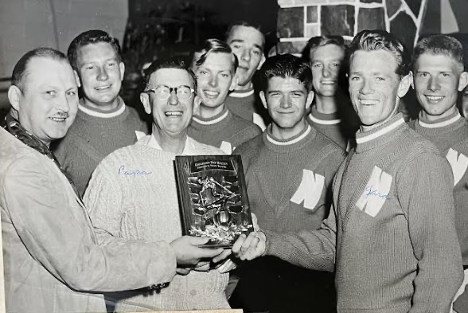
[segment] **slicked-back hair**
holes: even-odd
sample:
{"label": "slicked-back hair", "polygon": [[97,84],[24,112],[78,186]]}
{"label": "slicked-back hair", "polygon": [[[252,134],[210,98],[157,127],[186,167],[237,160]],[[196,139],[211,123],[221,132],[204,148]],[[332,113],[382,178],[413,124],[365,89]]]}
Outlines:
{"label": "slicked-back hair", "polygon": [[290,54],[284,54],[271,57],[266,60],[260,70],[261,74],[261,85],[262,91],[266,92],[268,88],[268,84],[270,79],[274,77],[289,78],[287,77],[298,79],[305,87],[308,93],[312,88],[312,72],[308,64],[299,58],[294,56]]}
{"label": "slicked-back hair", "polygon": [[260,33],[262,36],[262,53],[264,48],[266,40],[265,39],[265,35],[262,33],[260,25],[255,25],[250,23],[246,21],[236,21],[229,26],[227,31],[225,35],[225,41],[228,42],[230,37],[234,30],[236,28],[240,26],[249,27],[253,28],[260,32]]}
{"label": "slicked-back hair", "polygon": [[121,60],[121,50],[118,39],[110,36],[107,32],[100,30],[90,30],[80,34],[75,38],[72,41],[68,49],[67,55],[71,65],[78,73],[78,51],[83,47],[90,44],[105,43],[109,43],[115,52],[119,63]]}
{"label": "slicked-back hair", "polygon": [[153,62],[145,71],[145,89],[147,88],[151,78],[152,74],[161,69],[178,69],[186,71],[192,79],[193,87],[196,93],[197,87],[197,83],[195,75],[191,69],[186,66],[188,66],[183,59],[179,58],[169,57],[171,58],[165,58],[159,59]]}
{"label": "slicked-back hair", "polygon": [[68,62],[67,57],[61,52],[54,49],[45,47],[40,47],[42,48],[37,48],[28,52],[21,57],[14,67],[12,74],[12,85],[18,87],[21,91],[25,91],[25,78],[27,75],[27,69],[28,65],[32,58],[46,58],[59,61]]}
{"label": "slicked-back hair", "polygon": [[368,51],[366,52],[383,50],[391,53],[394,57],[397,63],[396,74],[401,77],[407,75],[409,72],[410,58],[406,48],[404,46],[394,35],[382,30],[363,30],[355,36],[348,49],[349,59],[348,57],[349,62],[356,51]]}
{"label": "slicked-back hair", "polygon": [[331,36],[316,36],[309,39],[305,47],[303,48],[301,57],[303,61],[310,63],[311,61],[310,56],[317,48],[328,45],[335,45],[342,48],[346,52],[346,48],[343,37],[341,36],[329,35]]}
{"label": "slicked-back hair", "polygon": [[424,37],[418,42],[413,51],[412,64],[413,69],[418,59],[422,54],[427,53],[435,55],[443,55],[447,56],[451,58],[459,64],[461,71],[463,71],[464,65],[463,45],[456,39],[450,36],[446,35],[438,34]]}
{"label": "slicked-back hair", "polygon": [[226,43],[220,40],[216,39],[208,39],[204,42],[202,50],[202,54],[199,58],[196,63],[197,66],[201,66],[206,60],[209,55],[213,53],[225,53],[231,55],[232,63],[232,74],[234,75],[238,66],[238,60],[236,55],[232,51],[231,47]]}

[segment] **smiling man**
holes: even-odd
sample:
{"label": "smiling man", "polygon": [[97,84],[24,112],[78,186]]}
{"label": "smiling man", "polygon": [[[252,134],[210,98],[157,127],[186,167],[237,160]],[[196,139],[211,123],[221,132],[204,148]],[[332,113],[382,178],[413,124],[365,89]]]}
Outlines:
{"label": "smiling man", "polygon": [[[344,158],[344,150],[306,122],[306,113],[312,102],[314,95],[312,89],[312,74],[308,64],[289,54],[269,58],[261,68],[262,90],[259,96],[273,121],[263,134],[239,146],[234,153],[241,154],[246,173],[247,187],[252,211],[256,214],[260,227],[283,233],[308,229],[317,229],[324,218],[328,217],[331,201],[330,193],[333,176]],[[248,312],[304,312],[308,311],[325,312],[334,312],[335,302],[334,296],[333,277],[331,273],[308,270],[290,264],[273,256],[239,268],[241,278],[233,297],[231,304],[241,307]]]}
{"label": "smiling man", "polygon": [[[422,108],[417,119],[410,124],[417,132],[433,142],[450,163],[454,176],[455,222],[462,253],[464,270],[468,269],[468,136],[468,123],[460,114],[457,107],[457,99],[459,92],[464,90],[468,83],[468,73],[464,72],[463,48],[460,42],[452,37],[444,35],[435,35],[424,38],[418,42],[414,50],[413,59],[413,83],[417,98]],[[462,307],[455,305],[459,312],[464,312],[468,310],[468,306]],[[465,271],[465,281],[468,280],[468,271]],[[462,297],[468,299],[468,293]]]}
{"label": "smiling man", "polygon": [[311,65],[313,80],[313,89],[315,93],[315,97],[308,120],[313,126],[344,149],[348,146],[348,141],[353,140],[349,145],[354,146],[355,134],[359,126],[359,121],[347,95],[341,90],[345,86],[340,86],[342,73],[340,72],[342,67],[346,52],[343,38],[340,36],[318,36],[310,38],[302,52],[302,59]]}
{"label": "smiling man", "polygon": [[[90,216],[94,226],[99,229],[98,240],[103,244],[115,237],[120,237],[130,240],[140,239],[148,242],[161,241],[172,242],[182,236],[181,221],[173,163],[176,155],[223,154],[221,150],[198,142],[187,135],[187,128],[190,122],[197,89],[194,75],[183,63],[176,60],[158,60],[149,67],[145,91],[139,95],[146,112],[153,116],[152,134],[143,137],[133,145],[119,149],[107,156],[96,168],[85,195],[84,200],[90,211]],[[110,295],[117,300],[116,311],[139,311],[143,309],[164,310],[223,309],[229,307],[224,291],[228,282],[228,274],[210,268],[209,263],[190,272],[180,270],[167,287],[156,293],[141,291],[128,292]]]}
{"label": "smiling man", "polygon": [[144,134],[148,132],[146,124],[140,119],[135,109],[128,107],[119,96],[125,68],[120,56],[120,47],[117,39],[110,37],[106,32],[99,30],[91,30],[78,35],[72,42],[68,50],[68,57],[78,77],[81,85],[83,98],[79,102],[76,120],[69,131],[67,136],[59,142],[54,152],[63,167],[69,172],[81,195],[83,195],[88,182],[94,169],[101,160],[110,153],[119,148],[135,143],[137,139],[137,134]]}
{"label": "smiling man", "polygon": [[6,311],[47,313],[70,312],[107,312],[102,292],[111,291],[134,290],[140,288],[157,292],[164,288],[177,272],[186,272],[197,265],[201,260],[205,261],[221,253],[222,249],[205,249],[197,246],[206,242],[203,238],[179,237],[172,241],[146,242],[134,240],[127,242],[119,238],[108,239],[104,245],[99,245],[96,239],[101,230],[94,230],[84,205],[69,179],[49,149],[50,143],[63,137],[75,118],[78,104],[78,89],[72,68],[64,54],[51,48],[39,48],[24,54],[14,67],[11,86],[7,92],[12,109],[0,126],[0,203],[2,226]]}
{"label": "smiling man", "polygon": [[395,37],[385,31],[375,30],[366,30],[357,34],[350,46],[349,90],[352,102],[362,124],[356,136],[357,145],[349,154],[338,170],[333,183],[333,205],[330,214],[317,231],[306,230],[296,233],[283,234],[267,230],[262,233],[252,233],[244,242],[242,237],[232,249],[243,259],[251,259],[265,254],[276,256],[291,263],[308,268],[335,271],[335,284],[337,288],[338,312],[435,313],[448,312],[454,295],[462,281],[461,257],[454,222],[453,178],[449,164],[434,145],[411,129],[405,122],[401,113],[397,113],[399,99],[405,95],[410,86],[409,59],[403,46]]}
{"label": "smiling man", "polygon": [[255,92],[252,80],[256,72],[262,65],[265,60],[264,52],[265,38],[259,29],[245,22],[232,24],[227,33],[226,40],[233,52],[238,57],[237,78],[237,83],[234,91],[230,93],[226,100],[226,105],[230,111],[239,116],[258,125],[263,131],[270,121],[268,115]]}
{"label": "smiling man", "polygon": [[262,133],[258,126],[231,113],[225,105],[225,101],[229,91],[235,87],[237,82],[236,71],[238,61],[228,44],[216,39],[209,39],[204,44],[201,55],[196,64],[197,92],[200,101],[199,108],[199,114],[194,116],[191,124],[188,130],[188,134],[197,141],[220,148],[227,154],[231,154],[234,149],[242,143]]}

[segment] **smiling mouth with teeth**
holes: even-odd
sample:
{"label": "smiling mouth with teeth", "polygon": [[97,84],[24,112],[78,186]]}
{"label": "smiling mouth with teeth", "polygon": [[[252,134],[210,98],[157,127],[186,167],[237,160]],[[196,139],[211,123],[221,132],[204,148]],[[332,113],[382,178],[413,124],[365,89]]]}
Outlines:
{"label": "smiling mouth with teeth", "polygon": [[429,101],[433,102],[437,102],[441,101],[444,97],[445,96],[432,96],[426,95],[426,97]]}
{"label": "smiling mouth with teeth", "polygon": [[361,105],[367,106],[371,106],[377,104],[377,101],[373,100],[366,100],[360,99],[359,101]]}
{"label": "smiling mouth with teeth", "polygon": [[165,115],[169,117],[173,117],[182,116],[183,113],[180,111],[167,111],[169,112],[165,112]]}
{"label": "smiling mouth with teeth", "polygon": [[110,88],[111,86],[112,85],[109,85],[105,86],[95,87],[95,89],[99,91],[100,90],[105,90]]}
{"label": "smiling mouth with teeth", "polygon": [[66,117],[50,117],[50,119],[56,122],[62,122],[66,120],[68,118]]}

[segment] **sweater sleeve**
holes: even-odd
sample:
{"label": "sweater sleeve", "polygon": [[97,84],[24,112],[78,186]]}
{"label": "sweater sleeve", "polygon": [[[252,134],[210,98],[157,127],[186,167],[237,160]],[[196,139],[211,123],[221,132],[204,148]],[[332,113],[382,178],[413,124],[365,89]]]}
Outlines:
{"label": "sweater sleeve", "polygon": [[397,176],[397,185],[398,199],[407,215],[410,237],[418,264],[417,274],[414,281],[414,292],[411,313],[427,313],[448,312],[453,298],[462,281],[462,274],[461,255],[454,224],[454,203],[452,191],[453,181],[450,167],[446,160],[440,156],[433,153],[422,153],[405,165],[401,174]]}
{"label": "sweater sleeve", "polygon": [[167,243],[151,243],[135,242],[129,243],[119,239],[110,240],[106,246],[100,246],[95,243],[94,235],[85,210],[76,201],[71,186],[67,186],[67,182],[58,169],[51,169],[50,165],[45,164],[48,160],[25,157],[15,161],[8,169],[0,189],[4,196],[7,212],[24,246],[35,260],[56,278],[71,288],[80,291],[97,292],[131,290],[170,281],[175,274],[176,262],[174,251]]}
{"label": "sweater sleeve", "polygon": [[267,238],[267,243],[266,254],[278,257],[286,261],[295,265],[311,269],[323,271],[334,271],[335,266],[336,244],[336,212],[332,205],[328,218],[324,220],[319,230],[309,231],[304,230],[297,233],[277,233],[272,231],[264,230]]}
{"label": "sweater sleeve", "polygon": [[112,241],[114,237],[122,237],[120,227],[124,212],[122,202],[122,192],[115,180],[109,172],[108,157],[100,163],[93,173],[87,189],[83,198],[85,204],[94,227],[97,238],[99,244],[104,245]]}

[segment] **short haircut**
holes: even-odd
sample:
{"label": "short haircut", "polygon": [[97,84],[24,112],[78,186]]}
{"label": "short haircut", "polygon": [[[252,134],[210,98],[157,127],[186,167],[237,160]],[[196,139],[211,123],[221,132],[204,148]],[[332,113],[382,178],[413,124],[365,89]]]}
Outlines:
{"label": "short haircut", "polygon": [[383,50],[391,53],[394,57],[397,63],[396,74],[403,77],[409,73],[409,64],[410,58],[406,48],[404,46],[394,35],[382,30],[363,30],[355,36],[348,49],[349,57],[350,61],[355,51],[376,51]]}
{"label": "short haircut", "polygon": [[284,55],[279,55],[268,58],[263,65],[260,70],[261,74],[261,83],[262,91],[267,92],[269,80],[273,77],[280,77],[285,78],[289,77],[297,79],[303,84],[308,92],[310,92],[312,88],[312,72],[308,64],[299,58],[294,56],[290,54],[282,54]]}
{"label": "short haircut", "polygon": [[342,36],[337,36],[331,35],[329,36],[316,36],[309,39],[305,47],[303,48],[301,57],[303,61],[310,63],[311,61],[310,57],[311,53],[315,51],[317,48],[328,45],[335,45],[342,48],[346,52],[346,47]]}
{"label": "short haircut", "polygon": [[32,58],[38,57],[46,58],[59,61],[68,62],[67,57],[61,52],[54,49],[45,47],[41,47],[30,51],[23,55],[14,67],[12,75],[12,85],[16,86],[23,92],[25,88],[25,78],[27,75],[27,69],[28,65]]}
{"label": "short haircut", "polygon": [[460,65],[462,72],[464,67],[464,62],[463,47],[461,43],[456,39],[450,36],[446,35],[439,34],[425,37],[420,40],[415,47],[413,53],[412,62],[412,66],[413,70],[418,59],[421,55],[425,53],[429,53],[435,55],[444,55],[450,57]]}
{"label": "short haircut", "polygon": [[186,63],[183,59],[179,58],[169,57],[171,58],[162,58],[155,61],[145,70],[145,88],[148,87],[149,82],[152,74],[161,69],[178,69],[186,71],[192,79],[193,83],[193,89],[197,90],[197,83],[195,75],[192,70],[188,68]]}
{"label": "short haircut", "polygon": [[249,27],[256,29],[262,36],[262,47],[261,45],[262,51],[263,51],[265,44],[265,35],[263,34],[259,25],[255,25],[245,21],[238,21],[231,24],[230,25],[225,35],[225,41],[229,43],[228,41],[230,37],[235,29],[236,28],[240,26]]}
{"label": "short haircut", "polygon": [[233,73],[234,75],[238,66],[238,60],[236,55],[232,51],[231,47],[226,43],[220,40],[216,39],[209,39],[204,42],[202,50],[202,54],[196,62],[196,65],[199,66],[203,65],[209,55],[213,53],[222,53],[231,54],[233,69]]}
{"label": "short haircut", "polygon": [[78,71],[78,53],[79,49],[87,45],[101,43],[101,42],[110,44],[115,52],[119,62],[123,61],[122,60],[121,55],[121,49],[119,44],[118,39],[110,36],[107,32],[100,30],[90,30],[80,34],[72,40],[67,53],[70,63],[75,70]]}

